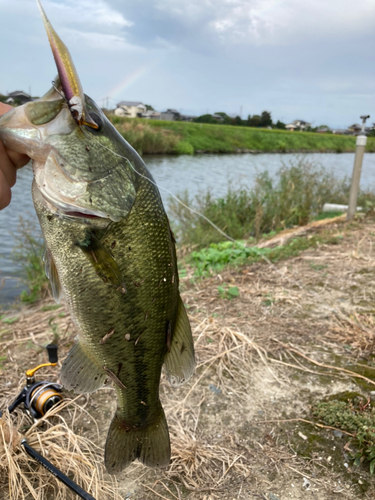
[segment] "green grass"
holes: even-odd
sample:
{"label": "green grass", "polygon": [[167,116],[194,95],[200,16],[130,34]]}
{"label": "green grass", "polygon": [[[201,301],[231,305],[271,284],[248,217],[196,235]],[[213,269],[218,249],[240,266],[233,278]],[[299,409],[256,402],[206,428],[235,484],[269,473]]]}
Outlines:
{"label": "green grass", "polygon": [[[312,220],[337,215],[337,213],[329,214],[322,214],[322,206],[328,202],[333,203],[346,204],[349,198],[350,179],[337,179],[331,171],[305,160],[300,160],[281,167],[274,179],[266,172],[257,175],[252,189],[244,186],[236,190],[231,185],[225,197],[214,199],[209,191],[201,193],[192,200],[186,192],[179,196],[185,205],[192,207],[210,220],[235,240],[247,239],[251,237],[257,239],[265,235],[295,226],[304,225]],[[222,241],[224,237],[203,218],[185,208],[174,199],[170,199],[169,206],[174,229],[181,245],[195,245],[202,247]],[[357,204],[369,209],[374,208],[375,192],[369,190],[360,192]]]}
{"label": "green grass", "polygon": [[[245,127],[185,122],[176,122],[122,118],[112,115],[108,116],[129,143],[141,154],[191,154],[195,152],[218,153],[235,153],[241,150],[249,150],[263,152],[351,152],[355,150],[356,137],[330,134],[321,134],[309,132],[293,132]],[[375,153],[375,138],[369,137],[367,141],[367,151]]]}

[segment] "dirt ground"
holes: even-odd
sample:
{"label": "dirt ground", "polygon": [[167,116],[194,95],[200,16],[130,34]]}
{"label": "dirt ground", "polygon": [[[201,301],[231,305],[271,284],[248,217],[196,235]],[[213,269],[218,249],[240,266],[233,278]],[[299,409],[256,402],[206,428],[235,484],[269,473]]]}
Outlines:
{"label": "dirt ground", "polygon": [[[331,395],[349,391],[362,393],[366,398],[375,388],[374,336],[375,256],[374,242],[375,220],[368,218],[351,224],[339,223],[331,226],[332,242],[303,252],[298,256],[270,265],[264,262],[227,271],[203,280],[192,279],[191,271],[181,282],[182,297],[188,310],[194,334],[198,368],[191,381],[180,389],[172,389],[163,377],[161,388],[161,396],[169,424],[172,444],[172,461],[168,469],[155,471],[136,463],[122,473],[117,482],[121,498],[136,500],[158,499],[225,500],[239,499],[290,500],[375,499],[375,479],[368,473],[368,466],[355,467],[350,459],[349,437],[337,430],[317,426],[311,412],[311,405]],[[46,360],[43,346],[58,336],[61,360],[65,357],[77,333],[64,307],[48,311],[54,302],[48,300],[36,306],[8,312],[5,317],[15,322],[0,324],[0,337],[2,372],[0,382],[1,404],[11,401],[21,383],[24,370]],[[75,433],[86,435],[103,447],[115,403],[113,387],[109,386],[90,396],[82,396],[78,401],[86,410],[74,420]],[[238,287],[239,295],[231,299],[217,291],[219,287]],[[40,377],[57,377],[57,370],[49,368]]]}

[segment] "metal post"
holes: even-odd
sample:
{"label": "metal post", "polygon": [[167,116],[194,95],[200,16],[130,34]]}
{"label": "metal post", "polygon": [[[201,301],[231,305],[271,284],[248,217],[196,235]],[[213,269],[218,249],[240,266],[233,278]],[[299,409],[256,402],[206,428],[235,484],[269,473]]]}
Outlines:
{"label": "metal post", "polygon": [[361,172],[364,154],[367,141],[367,138],[365,134],[365,125],[366,119],[370,117],[369,115],[367,116],[361,116],[362,122],[362,128],[360,133],[357,137],[356,142],[356,147],[351,186],[349,199],[349,203],[347,215],[347,221],[352,220],[355,214],[360,183]]}

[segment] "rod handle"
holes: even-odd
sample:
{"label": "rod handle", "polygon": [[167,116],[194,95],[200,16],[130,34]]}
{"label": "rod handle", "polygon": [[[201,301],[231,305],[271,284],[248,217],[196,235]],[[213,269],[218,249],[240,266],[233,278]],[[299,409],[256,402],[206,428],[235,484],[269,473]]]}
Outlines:
{"label": "rod handle", "polygon": [[85,500],[95,500],[95,498],[85,491],[82,488],[69,478],[35,450],[27,443],[26,439],[21,440],[21,444],[24,448],[27,454],[29,455],[41,464],[45,468],[62,482],[69,488],[73,491],[81,498]]}

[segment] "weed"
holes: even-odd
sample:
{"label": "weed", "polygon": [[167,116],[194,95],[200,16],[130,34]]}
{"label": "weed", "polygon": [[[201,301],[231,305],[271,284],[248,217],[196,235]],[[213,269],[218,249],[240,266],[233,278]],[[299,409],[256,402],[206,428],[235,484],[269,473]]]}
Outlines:
{"label": "weed", "polygon": [[51,317],[48,323],[52,330],[53,336],[53,343],[58,343],[59,337],[60,339],[59,326],[54,321],[55,317]]}
{"label": "weed", "polygon": [[182,141],[178,142],[175,148],[175,153],[178,154],[184,154],[193,155],[194,153],[194,149],[193,147],[189,142],[185,141]]}
{"label": "weed", "polygon": [[237,286],[224,288],[226,287],[223,286],[218,286],[218,292],[221,298],[230,300],[235,298],[239,296],[240,294],[239,290]]}
{"label": "weed", "polygon": [[220,271],[229,265],[240,265],[245,263],[250,264],[259,261],[265,257],[272,262],[274,262],[298,255],[302,251],[322,243],[331,244],[338,244],[343,240],[337,236],[335,237],[323,234],[310,237],[302,237],[289,240],[285,245],[272,248],[245,247],[242,241],[234,243],[228,241],[219,243],[212,243],[209,247],[193,252],[187,259],[195,268],[195,275],[201,277],[210,275],[212,271],[216,272]]}
{"label": "weed", "polygon": [[109,117],[120,133],[132,146],[140,154],[164,154],[168,153],[179,154],[193,154],[195,149],[188,143],[181,142],[181,136],[170,130],[152,127],[149,122],[138,120],[122,118],[113,116]]}
{"label": "weed", "polygon": [[331,426],[335,427],[354,434],[354,436],[349,443],[356,449],[351,456],[354,464],[358,466],[363,463],[369,464],[371,475],[375,470],[375,409],[370,402],[357,395],[344,401],[334,399],[324,402],[317,403],[313,409],[313,415],[325,424]]}
{"label": "weed", "polygon": [[19,317],[13,317],[11,318],[6,318],[2,319],[2,322],[8,324],[12,324],[18,321],[19,319]]}
{"label": "weed", "polygon": [[54,304],[56,305],[51,305],[43,306],[40,310],[44,312],[45,311],[51,311],[59,309],[62,306],[59,304]]}
{"label": "weed", "polygon": [[[330,171],[319,165],[301,159],[287,165],[283,165],[273,179],[266,171],[256,176],[253,188],[243,187],[235,191],[230,184],[226,197],[214,199],[210,191],[199,194],[193,201],[185,191],[180,197],[185,205],[192,206],[234,239],[248,239],[252,237],[257,239],[263,235],[273,233],[294,226],[304,225],[314,218],[325,218],[325,215],[319,216],[324,202],[344,203],[348,200],[350,185],[348,178],[340,180]],[[169,204],[176,231],[182,244],[203,247],[223,239],[222,235],[211,226],[206,220],[191,212],[172,198]],[[358,203],[371,207],[375,200],[375,193],[369,190],[360,192]]]}
{"label": "weed", "polygon": [[17,243],[12,255],[13,260],[21,265],[25,283],[29,286],[29,291],[23,291],[20,297],[23,302],[32,303],[47,294],[48,286],[48,280],[46,276],[42,259],[44,248],[44,244],[41,237],[35,236],[41,233],[35,223],[20,217],[17,230],[13,235]]}

